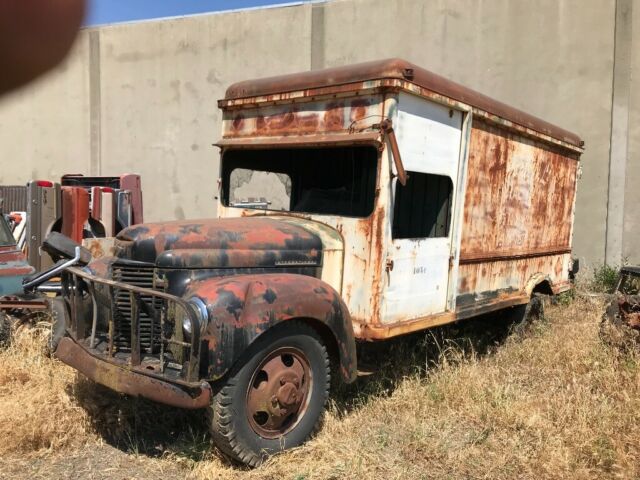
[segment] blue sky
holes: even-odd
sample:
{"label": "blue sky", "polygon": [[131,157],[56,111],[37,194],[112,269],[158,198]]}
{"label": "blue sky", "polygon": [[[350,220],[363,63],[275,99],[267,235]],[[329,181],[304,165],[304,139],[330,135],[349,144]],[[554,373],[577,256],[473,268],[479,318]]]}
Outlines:
{"label": "blue sky", "polygon": [[104,24],[192,14],[216,11],[254,7],[292,2],[292,0],[89,0],[89,10],[88,17],[85,22],[88,25]]}

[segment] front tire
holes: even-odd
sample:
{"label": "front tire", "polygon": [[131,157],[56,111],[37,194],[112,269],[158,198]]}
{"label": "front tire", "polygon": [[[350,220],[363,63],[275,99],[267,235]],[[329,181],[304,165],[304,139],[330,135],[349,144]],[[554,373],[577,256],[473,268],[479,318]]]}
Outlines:
{"label": "front tire", "polygon": [[54,355],[60,341],[66,334],[66,327],[65,323],[66,315],[65,310],[66,308],[64,299],[60,297],[56,297],[50,301],[51,323],[51,331],[47,347],[49,355]]}
{"label": "front tire", "polygon": [[328,352],[320,337],[312,327],[302,322],[292,321],[281,324],[264,334],[250,347],[230,373],[224,384],[214,397],[211,409],[211,431],[214,442],[222,452],[233,459],[255,467],[270,455],[301,445],[316,431],[323,415],[330,385],[330,373]]}

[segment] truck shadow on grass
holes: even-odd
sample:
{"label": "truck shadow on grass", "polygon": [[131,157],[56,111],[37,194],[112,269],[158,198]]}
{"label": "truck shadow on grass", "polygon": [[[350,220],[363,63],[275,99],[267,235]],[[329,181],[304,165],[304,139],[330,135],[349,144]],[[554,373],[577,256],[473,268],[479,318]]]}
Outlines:
{"label": "truck shadow on grass", "polygon": [[[438,368],[444,358],[464,358],[470,355],[483,356],[490,355],[512,335],[523,335],[523,329],[517,315],[499,314],[494,313],[478,317],[471,321],[465,321],[377,343],[363,343],[358,345],[360,370],[368,371],[351,385],[334,382],[330,398],[335,412],[341,417],[377,397],[391,395],[403,379],[412,376],[426,377],[429,371]],[[173,455],[189,461],[198,461],[217,454],[211,443],[207,425],[208,419],[205,410],[189,411],[166,406],[142,399],[121,395],[79,376],[72,388],[71,394],[87,412],[93,429],[107,443],[125,452],[153,457]]]}
{"label": "truck shadow on grass", "polygon": [[482,357],[493,354],[509,337],[526,335],[530,324],[522,320],[522,310],[513,309],[500,312],[487,314],[463,321],[399,337],[382,342],[362,343],[358,345],[358,364],[361,375],[356,382],[349,385],[336,382],[331,397],[338,415],[346,415],[354,409],[363,406],[373,397],[389,396],[393,393],[401,381],[409,377],[427,378],[428,373],[438,368],[444,361],[455,362],[471,356]]}
{"label": "truck shadow on grass", "polygon": [[186,459],[201,460],[209,453],[211,444],[207,427],[208,420],[205,410],[185,410],[156,403],[145,399],[132,397],[120,394],[79,375],[72,388],[72,395],[83,409],[87,412],[92,429],[107,443],[124,452],[152,457],[159,457],[174,454]]}

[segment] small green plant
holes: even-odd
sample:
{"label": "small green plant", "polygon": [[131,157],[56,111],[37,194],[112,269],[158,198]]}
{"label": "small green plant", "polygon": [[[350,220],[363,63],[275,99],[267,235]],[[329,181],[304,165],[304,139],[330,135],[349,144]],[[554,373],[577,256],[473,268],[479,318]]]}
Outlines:
{"label": "small green plant", "polygon": [[571,289],[561,293],[555,296],[552,300],[555,304],[563,306],[568,306],[572,304],[576,297],[576,293],[575,288],[571,288]]}
{"label": "small green plant", "polygon": [[592,283],[592,289],[597,292],[608,293],[612,293],[616,287],[620,271],[619,267],[616,267],[605,264],[595,268]]}

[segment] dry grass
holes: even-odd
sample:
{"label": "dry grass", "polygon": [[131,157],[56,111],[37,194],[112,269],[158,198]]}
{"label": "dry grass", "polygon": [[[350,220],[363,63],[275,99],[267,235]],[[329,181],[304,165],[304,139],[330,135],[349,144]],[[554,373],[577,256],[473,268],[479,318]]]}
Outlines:
{"label": "dry grass", "polygon": [[[599,327],[603,298],[584,297],[547,308],[547,318],[520,333],[507,335],[506,323],[494,317],[407,338],[363,352],[365,359],[381,364],[381,371],[348,387],[334,389],[333,403],[320,435],[303,447],[275,458],[256,470],[248,471],[231,466],[209,452],[209,441],[200,414],[189,414],[119,397],[83,382],[76,383],[72,371],[41,355],[33,342],[20,343],[0,355],[4,371],[0,378],[0,427],[2,435],[0,454],[7,463],[18,454],[42,457],[54,450],[64,454],[75,451],[79,443],[105,441],[134,454],[138,467],[146,472],[180,466],[172,475],[199,478],[297,479],[382,478],[634,478],[640,477],[640,357],[634,349],[620,349],[600,340]],[[139,476],[129,470],[119,472],[114,478]]]}
{"label": "dry grass", "polygon": [[75,371],[46,356],[45,349],[47,331],[39,328],[31,329],[20,328],[14,335],[11,346],[0,352],[0,421],[0,456],[15,453],[26,455],[38,455],[62,449],[75,447],[93,437],[87,412],[77,404],[71,393],[75,377]]}

